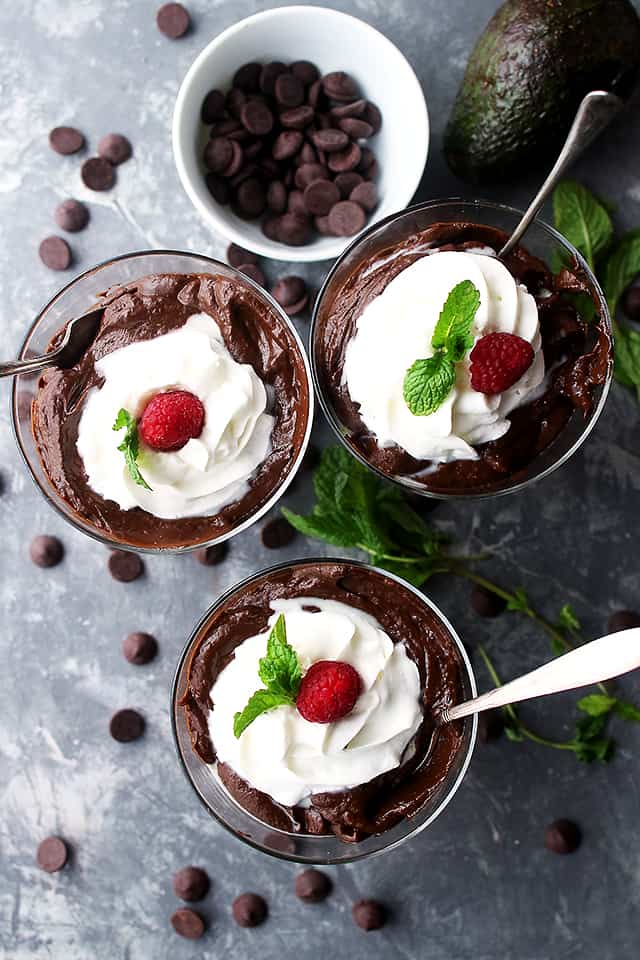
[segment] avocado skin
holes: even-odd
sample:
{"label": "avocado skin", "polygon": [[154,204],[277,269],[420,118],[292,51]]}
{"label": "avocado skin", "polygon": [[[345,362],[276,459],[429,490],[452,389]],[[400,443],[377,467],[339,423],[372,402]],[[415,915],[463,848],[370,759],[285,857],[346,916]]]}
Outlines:
{"label": "avocado skin", "polygon": [[629,0],[508,0],[498,10],[479,39],[471,55],[445,133],[445,154],[451,170],[463,179],[474,183],[507,180],[538,167],[557,152],[566,136],[581,99],[591,89],[609,89],[625,97],[631,93],[640,65],[640,20]]}

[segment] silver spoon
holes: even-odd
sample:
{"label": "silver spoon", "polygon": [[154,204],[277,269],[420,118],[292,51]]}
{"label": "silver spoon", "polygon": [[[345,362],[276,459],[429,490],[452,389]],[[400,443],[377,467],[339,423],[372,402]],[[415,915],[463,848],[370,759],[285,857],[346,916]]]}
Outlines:
{"label": "silver spoon", "polygon": [[587,643],[512,681],[477,697],[441,711],[437,722],[443,723],[462,718],[472,714],[541,696],[602,682],[640,667],[640,628],[630,628]]}
{"label": "silver spoon", "polygon": [[80,358],[93,341],[98,331],[101,318],[105,307],[98,307],[70,321],[67,325],[63,338],[58,347],[42,356],[28,359],[0,363],[0,378],[20,374],[33,373],[51,366],[57,366],[63,369],[73,366]]}
{"label": "silver spoon", "polygon": [[545,200],[567,168],[578,156],[599,134],[624,105],[624,101],[614,94],[599,89],[587,94],[581,102],[563,147],[552,169],[510,237],[498,254],[501,259],[508,254],[518,243],[534,219]]}

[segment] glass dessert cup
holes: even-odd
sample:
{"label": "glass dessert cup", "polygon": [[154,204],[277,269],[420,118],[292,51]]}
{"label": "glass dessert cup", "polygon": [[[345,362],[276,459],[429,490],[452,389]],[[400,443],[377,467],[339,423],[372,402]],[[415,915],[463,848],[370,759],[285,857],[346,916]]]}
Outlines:
{"label": "glass dessert cup", "polygon": [[[549,475],[567,461],[580,447],[595,426],[604,407],[613,375],[613,363],[610,353],[603,382],[594,387],[592,408],[586,416],[576,408],[552,441],[537,453],[524,467],[489,484],[451,489],[430,489],[407,474],[385,472],[372,463],[358,447],[352,431],[340,415],[328,381],[327,368],[323,355],[324,338],[330,306],[340,297],[354,271],[367,260],[438,223],[477,224],[511,233],[521,218],[521,212],[509,206],[482,201],[447,199],[419,204],[390,216],[361,233],[341,256],[328,274],[315,302],[310,332],[310,355],[315,388],[319,402],[331,427],[340,441],[360,462],[383,478],[396,483],[412,493],[436,499],[483,499],[516,492]],[[524,249],[548,265],[558,261],[571,265],[585,281],[606,335],[611,343],[611,322],[605,298],[592,272],[578,251],[553,228],[536,219],[528,230],[522,242]]]}
{"label": "glass dessert cup", "polygon": [[80,315],[98,302],[103,293],[151,274],[166,273],[188,274],[192,273],[209,274],[242,282],[265,308],[276,313],[289,332],[297,350],[306,394],[300,401],[306,403],[306,423],[299,451],[289,470],[269,496],[235,526],[208,539],[182,545],[162,545],[131,543],[97,528],[72,508],[53,486],[43,466],[31,426],[31,402],[38,388],[39,373],[16,376],[13,383],[12,402],[12,422],[17,444],[32,478],[45,498],[69,523],[89,536],[110,547],[144,553],[181,553],[221,543],[250,526],[274,506],[295,477],[307,447],[312,425],[314,400],[309,363],[302,343],[288,316],[269,294],[247,277],[232,268],[209,257],[176,251],[162,250],[136,252],[112,259],[96,266],[77,277],[55,295],[37,316],[27,334],[19,354],[20,359],[45,354],[53,336],[72,318]]}
{"label": "glass dessert cup", "polygon": [[373,856],[395,848],[423,831],[436,819],[454,796],[464,777],[470,762],[476,738],[477,720],[475,715],[464,721],[461,743],[444,778],[430,797],[412,816],[406,817],[384,832],[356,842],[345,842],[332,833],[319,835],[277,829],[258,819],[236,801],[221,782],[215,771],[215,764],[207,764],[194,750],[187,723],[186,711],[180,702],[188,684],[191,656],[206,633],[212,618],[228,601],[258,581],[278,573],[309,565],[345,563],[373,575],[386,578],[417,597],[431,618],[435,617],[450,639],[457,656],[463,700],[476,695],[476,683],[468,656],[461,641],[447,619],[429,598],[399,577],[360,561],[313,558],[291,563],[281,563],[252,575],[226,592],[208,610],[194,629],[179,659],[173,682],[171,696],[171,718],[178,757],[187,779],[209,814],[230,833],[261,852],[289,861],[310,864],[334,864],[350,862]]}

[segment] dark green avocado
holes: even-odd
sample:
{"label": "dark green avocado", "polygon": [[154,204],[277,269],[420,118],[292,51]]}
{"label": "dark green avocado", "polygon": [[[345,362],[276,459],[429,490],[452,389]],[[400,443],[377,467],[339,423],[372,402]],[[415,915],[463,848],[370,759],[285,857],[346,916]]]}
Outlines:
{"label": "dark green avocado", "polygon": [[445,132],[445,153],[451,170],[463,179],[474,182],[507,180],[545,164],[557,151],[566,135],[581,99],[591,89],[607,89],[627,98],[633,89],[640,64],[640,19],[629,0],[507,0],[497,11],[474,47]]}

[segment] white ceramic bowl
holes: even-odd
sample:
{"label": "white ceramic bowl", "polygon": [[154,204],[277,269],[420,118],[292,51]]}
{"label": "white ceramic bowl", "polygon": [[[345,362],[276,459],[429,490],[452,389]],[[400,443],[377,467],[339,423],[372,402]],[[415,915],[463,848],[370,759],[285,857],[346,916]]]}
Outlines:
{"label": "white ceramic bowl", "polygon": [[217,205],[206,187],[201,157],[208,131],[199,121],[203,98],[212,88],[229,89],[234,72],[245,62],[280,60],[287,63],[302,59],[314,62],[322,73],[345,69],[359,82],[364,96],[378,105],[384,118],[381,131],[370,141],[379,163],[379,204],[369,224],[405,207],[416,191],[426,163],[429,140],[429,120],[423,92],[414,71],[403,55],[385,36],[361,20],[335,10],[312,6],[289,6],[254,14],[225,30],[202,51],[189,70],[179,90],[173,120],[173,150],[180,179],[193,204],[210,226],[229,240],[266,257],[299,262],[337,258],[353,238],[318,237],[303,247],[287,246],[268,239],[261,230],[259,221],[247,222],[236,216],[228,206]]}

